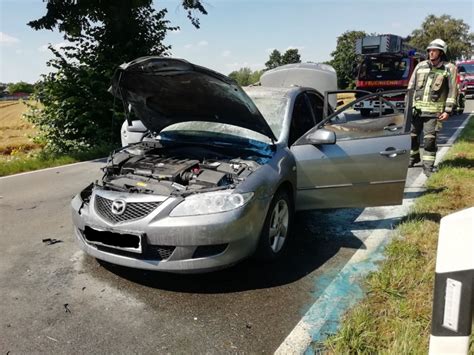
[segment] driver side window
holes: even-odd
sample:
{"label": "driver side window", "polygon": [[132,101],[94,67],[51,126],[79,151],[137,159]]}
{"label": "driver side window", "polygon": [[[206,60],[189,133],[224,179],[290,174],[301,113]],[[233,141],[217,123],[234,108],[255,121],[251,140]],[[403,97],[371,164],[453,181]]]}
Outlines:
{"label": "driver side window", "polygon": [[296,98],[294,106],[292,115],[288,142],[290,146],[299,138],[313,127],[315,126],[315,122],[308,98],[307,98],[305,93],[302,93]]}
{"label": "driver side window", "polygon": [[[338,124],[337,119],[342,117],[337,117],[325,124],[324,128],[335,133],[337,141],[371,138],[398,135],[404,133],[405,125],[405,117],[404,112],[397,109],[391,105],[389,101],[382,100],[382,105],[384,108],[384,114],[380,116],[378,112],[367,114],[361,106],[364,101],[369,101],[375,107],[379,107],[380,103],[376,96],[370,96],[368,99],[352,105],[342,112],[343,116],[343,122]],[[394,99],[404,101],[404,94],[399,97],[390,97],[391,101]],[[383,98],[388,99],[388,96]]]}

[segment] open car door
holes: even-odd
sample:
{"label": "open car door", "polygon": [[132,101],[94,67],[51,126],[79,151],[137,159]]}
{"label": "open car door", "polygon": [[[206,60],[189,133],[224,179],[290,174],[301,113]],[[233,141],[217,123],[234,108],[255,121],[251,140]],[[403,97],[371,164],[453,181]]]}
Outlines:
{"label": "open car door", "polygon": [[[297,140],[290,148],[296,160],[297,170],[297,210],[309,209],[349,207],[362,207],[400,204],[402,201],[408,166],[410,146],[410,134],[412,91],[406,90],[390,91],[372,94],[353,90],[329,92],[325,95],[325,112],[328,112],[328,96],[340,93],[355,93],[359,98],[337,110]],[[356,109],[363,100],[379,100],[380,106],[387,105],[393,108],[392,112],[383,115],[380,111],[372,116],[366,118]],[[390,103],[390,99],[405,94],[405,111],[400,111]]]}

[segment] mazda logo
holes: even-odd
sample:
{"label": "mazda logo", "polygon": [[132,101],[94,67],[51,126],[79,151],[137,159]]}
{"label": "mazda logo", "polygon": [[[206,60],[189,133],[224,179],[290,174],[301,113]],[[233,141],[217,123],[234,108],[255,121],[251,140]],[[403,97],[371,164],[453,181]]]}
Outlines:
{"label": "mazda logo", "polygon": [[116,215],[122,215],[125,211],[126,207],[126,203],[124,200],[118,199],[116,200],[114,200],[111,207],[111,212]]}

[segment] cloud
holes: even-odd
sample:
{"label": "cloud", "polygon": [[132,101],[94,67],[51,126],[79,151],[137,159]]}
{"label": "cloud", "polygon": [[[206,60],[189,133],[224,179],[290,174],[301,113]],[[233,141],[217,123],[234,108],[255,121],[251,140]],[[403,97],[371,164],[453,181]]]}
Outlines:
{"label": "cloud", "polygon": [[[69,46],[73,46],[73,44],[66,42],[58,42],[60,43],[52,44],[52,46],[53,48],[58,51],[63,49],[65,47]],[[42,52],[46,52],[50,49],[48,48],[50,44],[44,44],[38,48],[38,51]]]}
{"label": "cloud", "polygon": [[231,51],[229,50],[225,50],[220,54],[224,57],[229,57],[231,55]]}
{"label": "cloud", "polygon": [[20,55],[21,54],[25,53],[24,52],[24,51],[20,49],[16,49],[18,50],[15,50],[15,53]]}
{"label": "cloud", "polygon": [[190,50],[188,49],[193,49],[201,47],[204,47],[208,45],[208,42],[204,40],[202,40],[194,44],[190,43],[183,46],[185,49]]}
{"label": "cloud", "polygon": [[3,45],[10,45],[15,44],[20,42],[20,40],[19,39],[2,32],[0,32],[0,44]]}
{"label": "cloud", "polygon": [[392,22],[391,25],[392,28],[398,29],[402,27],[402,24],[399,22]]}

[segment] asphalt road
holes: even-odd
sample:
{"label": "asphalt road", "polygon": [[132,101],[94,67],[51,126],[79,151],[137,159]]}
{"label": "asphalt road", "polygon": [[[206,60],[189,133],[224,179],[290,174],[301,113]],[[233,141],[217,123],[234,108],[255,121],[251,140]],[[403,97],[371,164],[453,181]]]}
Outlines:
{"label": "asphalt road", "polygon": [[[295,236],[288,258],[274,265],[262,265],[250,260],[224,271],[201,275],[177,275],[133,270],[102,263],[83,254],[74,243],[69,207],[70,199],[92,180],[100,178],[101,162],[89,162],[0,179],[0,251],[0,354],[43,353],[229,353],[271,353],[277,348],[315,301],[323,295],[326,287],[356,251],[364,245],[364,238],[385,219],[383,209],[374,212],[375,220],[355,222],[363,209],[353,209],[307,212],[297,216]],[[453,117],[446,123],[440,138],[441,147],[467,115]],[[407,187],[412,184],[421,168],[409,169]],[[41,241],[47,238],[59,239],[59,243],[48,245]],[[474,111],[474,101],[470,100],[466,111]],[[386,233],[396,221],[388,220]]]}

